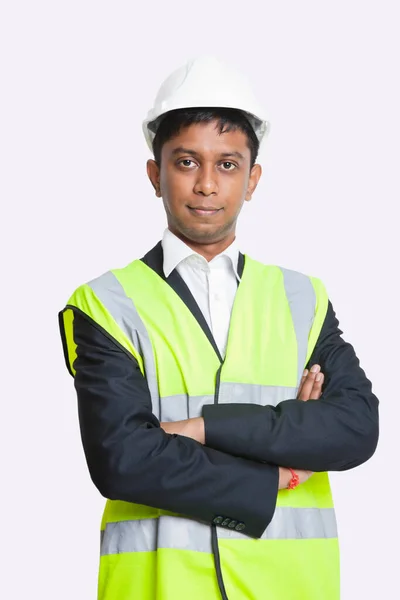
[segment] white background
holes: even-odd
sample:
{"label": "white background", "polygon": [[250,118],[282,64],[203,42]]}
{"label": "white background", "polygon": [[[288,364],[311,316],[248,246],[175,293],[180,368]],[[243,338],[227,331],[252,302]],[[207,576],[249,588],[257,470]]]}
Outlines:
{"label": "white background", "polygon": [[338,1],[266,2],[157,2],[134,8],[134,2],[55,1],[3,2],[0,16],[1,72],[1,200],[2,324],[1,513],[1,596],[8,599],[94,599],[96,594],[100,522],[104,501],[90,480],[80,439],[73,381],[65,369],[56,315],[78,284],[139,257],[160,239],[166,223],[161,200],[156,198],[146,173],[146,160],[151,157],[140,127],[162,80],[191,57],[206,51],[233,62],[249,76],[272,124],[270,135],[258,158],[264,171],[252,201],[244,207],[237,233],[242,251],[260,260],[320,277],[325,283],[346,340],[351,342],[380,402],[381,434],[377,452],[367,463],[351,471],[331,475],[340,534],[343,600],[377,598],[386,588],[392,598],[398,591],[399,484],[398,287],[398,235],[400,107],[399,80],[399,11],[397,2]]}

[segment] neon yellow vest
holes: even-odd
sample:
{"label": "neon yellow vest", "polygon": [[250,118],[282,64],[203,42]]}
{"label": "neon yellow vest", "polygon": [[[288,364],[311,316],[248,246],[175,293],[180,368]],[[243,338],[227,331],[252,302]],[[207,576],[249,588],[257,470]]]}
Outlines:
{"label": "neon yellow vest", "polygon": [[[148,266],[138,259],[123,268],[111,271],[77,289],[68,302],[63,314],[66,344],[72,373],[76,346],[73,340],[73,307],[77,307],[89,316],[134,355],[148,381],[154,414],[163,422],[200,416],[203,404],[214,402],[217,372],[220,367],[220,361],[200,325],[176,292]],[[273,265],[264,265],[245,255],[245,266],[232,311],[226,356],[220,374],[218,402],[252,402],[265,405],[296,397],[302,372],[315,346],[327,311],[328,297],[321,279]],[[217,527],[222,575],[229,600],[339,600],[339,551],[333,502],[327,473],[315,473],[307,482],[293,490],[279,490],[274,517],[260,539],[251,538],[240,532]],[[101,524],[102,537],[97,600],[220,600],[212,550],[209,526],[167,511],[127,502],[107,500]]]}

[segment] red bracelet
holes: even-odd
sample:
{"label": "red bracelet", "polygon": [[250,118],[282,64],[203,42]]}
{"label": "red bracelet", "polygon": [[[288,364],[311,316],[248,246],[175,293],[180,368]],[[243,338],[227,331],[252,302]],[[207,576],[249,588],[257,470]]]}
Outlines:
{"label": "red bracelet", "polygon": [[287,489],[293,489],[300,484],[299,476],[298,476],[292,468],[289,468],[290,472],[291,470],[292,477],[287,487]]}

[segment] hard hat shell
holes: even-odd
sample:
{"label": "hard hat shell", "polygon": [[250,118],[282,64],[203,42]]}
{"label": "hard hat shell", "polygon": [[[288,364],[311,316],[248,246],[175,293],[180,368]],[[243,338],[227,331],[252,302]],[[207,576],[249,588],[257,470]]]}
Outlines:
{"label": "hard hat shell", "polygon": [[154,105],[148,112],[147,116],[142,125],[145,138],[150,150],[153,151],[152,143],[164,114],[175,109],[197,107],[220,107],[237,109],[244,113],[254,130],[259,142],[266,137],[270,129],[270,124],[264,117],[264,111],[257,101],[250,85],[244,74],[223,61],[211,55],[202,55],[193,58],[170,74],[161,85],[154,101]]}

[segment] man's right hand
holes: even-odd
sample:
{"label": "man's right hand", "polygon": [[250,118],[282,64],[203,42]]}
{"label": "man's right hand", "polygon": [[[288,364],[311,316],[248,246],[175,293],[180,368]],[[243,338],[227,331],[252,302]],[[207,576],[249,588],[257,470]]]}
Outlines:
{"label": "man's right hand", "polygon": [[[304,401],[311,399],[315,400],[320,398],[322,391],[322,387],[324,380],[324,375],[320,370],[320,365],[313,365],[310,371],[305,370],[301,380],[298,392],[297,399]],[[286,489],[292,477],[292,475],[289,469],[284,467],[279,467],[279,489]],[[300,484],[305,482],[314,473],[311,471],[299,469],[294,470],[299,477]],[[320,380],[316,382],[316,375],[321,374]],[[313,367],[317,367],[317,369],[313,371]]]}

